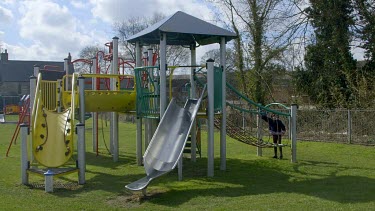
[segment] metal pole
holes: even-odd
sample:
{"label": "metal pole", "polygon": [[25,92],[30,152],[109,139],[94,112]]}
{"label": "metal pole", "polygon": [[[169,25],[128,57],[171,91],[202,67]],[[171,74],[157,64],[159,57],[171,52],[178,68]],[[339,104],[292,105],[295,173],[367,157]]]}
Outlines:
{"label": "metal pole", "polygon": [[226,170],[226,117],[226,69],[225,71],[226,65],[226,44],[225,37],[221,37],[220,48],[220,62],[222,69],[222,114],[221,119],[220,140],[220,170]]}
{"label": "metal pole", "polygon": [[[92,112],[92,140],[93,152],[96,152],[98,148],[97,144],[98,142],[98,112]],[[96,58],[94,58],[92,59],[93,69],[92,73],[96,74],[97,70],[97,67],[96,62],[97,62]],[[92,90],[94,90],[95,92],[97,85],[97,79],[98,78],[94,77],[92,79]]]}
{"label": "metal pole", "polygon": [[[113,156],[113,162],[117,162],[119,158],[119,147],[118,128],[119,124],[118,119],[118,113],[116,112],[111,112],[111,119],[112,137],[111,141],[113,145],[113,152],[112,150]],[[118,74],[118,37],[113,37],[113,52],[112,57],[113,55],[112,66],[112,74]],[[111,78],[111,89],[112,91],[116,91],[118,90],[118,86],[117,81],[115,78]]]}
{"label": "metal pole", "polygon": [[348,108],[348,121],[347,119],[348,123],[347,121],[348,125],[348,132],[347,130],[348,138],[348,143],[351,144],[352,142],[352,123],[351,112]]}
{"label": "metal pole", "polygon": [[291,130],[292,152],[292,157],[291,161],[292,163],[296,163],[297,161],[296,152],[297,154],[297,133],[296,129],[297,111],[297,104],[292,104],[291,109],[291,126],[292,124]]}
{"label": "metal pole", "polygon": [[[194,119],[193,125],[191,131],[191,161],[196,162],[196,138],[197,140],[196,133],[197,133],[196,128],[196,119]],[[191,67],[190,80],[191,87],[190,90],[190,98],[196,98],[196,90],[194,78],[195,67]],[[190,47],[191,54],[190,52],[191,58],[191,66],[196,66],[196,45],[194,44],[193,43]]]}
{"label": "metal pole", "polygon": [[213,177],[214,175],[214,61],[213,59],[209,59],[208,61],[207,59],[207,81],[208,87],[207,85],[208,99],[208,145],[207,150],[208,156],[207,154],[208,162],[208,177]]}
{"label": "metal pole", "polygon": [[245,130],[245,113],[243,110],[242,115],[242,129]]}
{"label": "metal pole", "polygon": [[[148,143],[150,143],[157,126],[157,120],[154,119],[150,119],[150,130]],[[153,50],[154,49],[150,48],[148,50],[148,66],[153,66]],[[154,70],[153,68],[150,72],[152,80],[153,80],[152,82],[154,86],[155,89],[157,89],[158,85],[157,80],[156,82],[154,74]],[[159,102],[155,102],[155,100],[154,99],[154,103],[157,103]],[[157,94],[156,92],[155,94]]]}
{"label": "metal pole", "polygon": [[54,172],[51,170],[46,170],[48,171],[44,173],[45,179],[45,191],[46,193],[50,193],[53,192],[53,180]]}
{"label": "metal pole", "polygon": [[[136,149],[137,165],[142,165],[142,118],[140,117],[135,121],[137,121],[137,125],[136,140]],[[141,47],[139,42],[136,42],[136,49],[135,47],[136,53],[136,67],[140,67],[142,65],[141,56]]]}
{"label": "metal pole", "polygon": [[183,175],[183,153],[182,153],[178,160],[177,166],[178,168],[178,180],[181,181],[182,181]]}
{"label": "metal pole", "polygon": [[[262,125],[260,113],[261,109],[259,108],[258,107],[257,122],[257,135],[258,143],[261,143],[262,141],[263,136],[262,131]],[[262,156],[262,149],[261,147],[257,147],[257,156]]]}
{"label": "metal pole", "polygon": [[79,109],[80,113],[79,118],[80,116],[80,123],[85,123],[85,94],[84,92],[85,88],[84,86],[85,78],[81,76],[78,77],[79,95]]}
{"label": "metal pole", "polygon": [[28,133],[29,135],[28,125],[23,123],[23,124],[20,125],[21,137],[21,180],[22,184],[26,185],[30,182],[29,181],[27,170],[29,168],[28,164],[27,139]]}
{"label": "metal pole", "polygon": [[68,58],[65,58],[64,61],[64,68],[66,76],[65,79],[65,91],[68,91],[69,89],[69,77],[68,79],[69,71],[69,66],[68,62],[69,64],[68,60],[69,62]]}
{"label": "metal pole", "polygon": [[58,91],[57,89],[58,93],[57,106],[57,111],[59,114],[62,110],[62,81],[63,80],[59,79],[57,81]]}
{"label": "metal pole", "polygon": [[78,123],[76,126],[76,132],[78,136],[78,143],[77,148],[78,156],[77,154],[78,164],[78,182],[80,185],[85,184],[85,172],[86,168],[85,161],[85,124],[81,123]]}
{"label": "metal pole", "polygon": [[[144,122],[145,132],[144,130],[145,135],[144,144],[145,151],[147,149],[149,141],[151,140],[150,136],[150,119],[148,118],[146,118]],[[143,52],[142,63],[143,61],[143,66],[147,66],[148,64],[148,59],[149,61],[148,55],[148,51],[144,51],[146,52]],[[147,82],[147,86],[150,92],[150,82]],[[149,72],[147,73],[151,74],[151,71],[148,69]],[[146,62],[145,60],[146,58]]]}
{"label": "metal pole", "polygon": [[[30,110],[30,114],[32,114],[32,109],[34,105],[35,101],[36,89],[37,79],[38,73],[39,75],[40,68],[38,65],[34,65],[33,73],[34,75],[30,77]],[[32,144],[29,145],[30,156],[30,160],[33,161],[34,161],[34,155],[32,152]],[[31,119],[29,124],[31,129],[33,128],[33,120]]]}
{"label": "metal pole", "polygon": [[166,65],[167,67],[166,60],[166,42],[167,38],[166,33],[162,33],[160,43],[160,87],[160,117],[163,117],[166,107],[167,103],[166,92]]}

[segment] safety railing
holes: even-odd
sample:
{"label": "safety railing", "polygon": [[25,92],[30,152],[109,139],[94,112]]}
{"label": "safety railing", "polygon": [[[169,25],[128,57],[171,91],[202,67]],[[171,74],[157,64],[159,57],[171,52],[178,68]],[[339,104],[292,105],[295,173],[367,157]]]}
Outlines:
{"label": "safety railing", "polygon": [[137,116],[144,118],[159,118],[159,114],[160,108],[159,109],[160,96],[158,86],[154,84],[155,79],[154,77],[153,70],[157,68],[157,66],[151,66],[147,67],[134,68],[136,81],[137,103]]}

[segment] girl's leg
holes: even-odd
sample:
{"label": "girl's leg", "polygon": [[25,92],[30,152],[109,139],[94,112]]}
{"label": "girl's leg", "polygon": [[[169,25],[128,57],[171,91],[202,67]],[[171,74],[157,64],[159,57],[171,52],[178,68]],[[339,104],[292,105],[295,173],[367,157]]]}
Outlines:
{"label": "girl's leg", "polygon": [[[278,143],[278,136],[277,135],[273,135],[273,143],[276,144]],[[277,147],[274,147],[274,157],[272,158],[277,158]]]}

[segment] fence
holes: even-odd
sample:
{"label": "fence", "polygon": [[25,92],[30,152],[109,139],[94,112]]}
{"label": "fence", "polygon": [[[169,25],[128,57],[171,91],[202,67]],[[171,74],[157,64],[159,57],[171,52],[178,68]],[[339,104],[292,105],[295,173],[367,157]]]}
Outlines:
{"label": "fence", "polygon": [[[357,144],[364,145],[371,145],[375,146],[375,110],[317,110],[313,109],[303,110],[301,109],[297,111],[297,140],[310,141],[332,142],[337,143]],[[249,114],[241,113],[231,110],[228,113],[228,119],[231,119],[239,127],[241,127],[248,132],[256,136],[256,114]],[[280,116],[280,118],[284,123],[289,133],[289,118]],[[268,126],[262,121],[263,136],[268,134]],[[278,110],[278,111],[287,113],[287,110]]]}
{"label": "fence", "polygon": [[[355,144],[375,146],[375,110],[317,110],[313,109],[303,110],[301,109],[297,111],[297,140],[326,142]],[[256,125],[256,114],[251,114],[230,110],[228,110],[228,119],[241,128],[255,137],[257,132]],[[263,126],[262,127],[264,136],[268,135],[268,125],[262,121]],[[284,122],[288,132],[289,132],[289,121],[287,117],[279,117]],[[133,120],[131,115],[125,117],[123,120],[130,122]],[[289,112],[285,110],[278,110],[284,112]],[[205,120],[201,122],[205,125]],[[268,141],[272,141],[270,137]]]}
{"label": "fence", "polygon": [[369,145],[375,145],[375,110],[298,110],[297,115],[297,140],[305,140],[329,142],[358,144]]}

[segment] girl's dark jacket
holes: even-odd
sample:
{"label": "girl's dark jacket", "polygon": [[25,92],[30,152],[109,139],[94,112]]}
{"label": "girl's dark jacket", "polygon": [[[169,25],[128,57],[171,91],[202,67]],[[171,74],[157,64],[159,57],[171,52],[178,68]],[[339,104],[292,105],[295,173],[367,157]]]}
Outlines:
{"label": "girl's dark jacket", "polygon": [[282,135],[284,134],[286,129],[285,126],[281,120],[277,119],[275,120],[265,115],[262,115],[262,119],[269,123],[269,130],[272,135]]}

